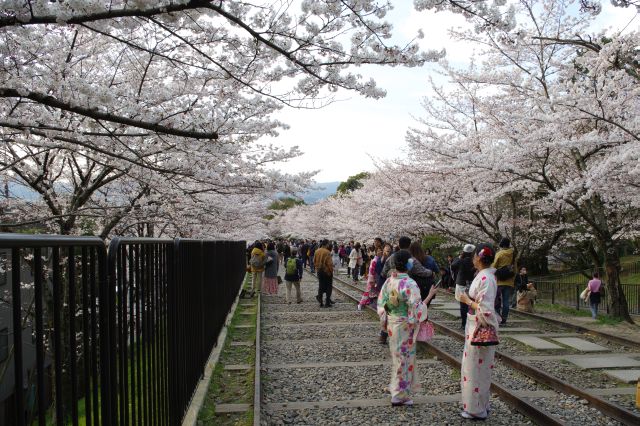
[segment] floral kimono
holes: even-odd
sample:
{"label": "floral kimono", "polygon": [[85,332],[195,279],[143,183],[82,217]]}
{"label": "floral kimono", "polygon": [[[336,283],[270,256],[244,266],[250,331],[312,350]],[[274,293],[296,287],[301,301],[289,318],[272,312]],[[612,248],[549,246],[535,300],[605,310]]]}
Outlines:
{"label": "floral kimono", "polygon": [[383,286],[377,301],[377,309],[382,321],[386,319],[389,344],[392,358],[392,375],[389,389],[392,397],[392,404],[412,403],[411,398],[416,378],[415,360],[416,350],[415,336],[419,322],[427,319],[427,306],[422,302],[418,285],[405,273],[398,273],[389,278]]}
{"label": "floral kimono", "polygon": [[465,330],[465,343],[461,371],[461,389],[463,410],[475,417],[484,418],[488,416],[490,394],[491,376],[494,365],[495,346],[471,346],[470,341],[476,327],[483,323],[493,326],[497,333],[499,319],[493,307],[497,292],[497,286],[494,268],[488,268],[480,271],[473,280],[468,295],[480,305],[475,313],[469,312]]}
{"label": "floral kimono", "polygon": [[370,304],[375,308],[376,301],[378,297],[378,293],[376,285],[376,264],[381,260],[376,256],[371,262],[369,269],[365,292],[363,293],[359,304],[361,307]]}

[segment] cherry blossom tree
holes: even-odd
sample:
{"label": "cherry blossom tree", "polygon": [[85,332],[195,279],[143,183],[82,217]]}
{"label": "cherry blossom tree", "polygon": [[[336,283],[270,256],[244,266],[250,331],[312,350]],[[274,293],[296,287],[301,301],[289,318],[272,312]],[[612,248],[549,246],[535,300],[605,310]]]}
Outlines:
{"label": "cherry blossom tree", "polygon": [[[605,167],[638,150],[638,130],[635,118],[640,105],[638,101],[637,56],[638,33],[592,36],[590,40],[600,40],[597,47],[587,48],[575,43],[559,42],[586,33],[590,15],[575,16],[567,11],[571,3],[522,1],[518,7],[524,19],[511,31],[496,29],[482,33],[462,33],[457,36],[481,44],[486,50],[481,67],[465,71],[449,70],[449,75],[473,101],[473,108],[456,115],[439,110],[446,125],[459,125],[454,117],[468,116],[460,121],[463,128],[448,136],[455,141],[456,154],[450,154],[449,167],[467,167],[468,178],[485,189],[484,194],[497,199],[508,192],[527,193],[528,205],[548,216],[558,212],[560,228],[571,230],[580,227],[588,232],[605,258],[610,309],[614,315],[629,320],[626,302],[619,283],[618,240],[633,235],[638,219],[629,190],[621,181],[635,183],[638,177],[630,173],[628,166],[616,169]],[[428,136],[441,137],[435,131]]]}
{"label": "cherry blossom tree", "polygon": [[[273,194],[294,192],[307,183],[309,175],[289,176],[267,171],[266,166],[298,156],[298,149],[286,151],[261,141],[287,127],[270,116],[284,106],[315,108],[331,102],[337,90],[350,90],[379,99],[385,92],[353,70],[360,65],[392,65],[417,66],[441,56],[441,52],[420,52],[415,41],[399,47],[388,43],[392,27],[384,18],[391,5],[372,1],[264,1],[254,4],[236,1],[80,1],[40,2],[19,0],[4,2],[0,14],[0,54],[3,59],[0,75],[0,135],[8,145],[3,168],[8,178],[30,186],[42,197],[37,210],[4,223],[56,222],[59,233],[75,233],[78,215],[100,222],[98,233],[104,237],[111,232],[127,232],[153,222],[152,229],[189,235],[229,235],[229,222],[243,227],[233,218],[246,218],[248,223],[260,223],[259,207]],[[9,211],[18,212],[23,200],[8,199]],[[186,206],[196,210],[185,214]]]}
{"label": "cherry blossom tree", "polygon": [[[619,277],[619,241],[635,237],[638,229],[638,120],[640,109],[638,58],[639,33],[633,31],[590,34],[589,26],[597,9],[584,3],[543,0],[523,0],[519,2],[486,4],[482,2],[460,3],[472,9],[463,12],[475,25],[472,31],[452,32],[453,36],[482,47],[469,69],[457,69],[443,62],[443,71],[451,83],[446,89],[433,86],[434,95],[425,100],[426,115],[408,134],[407,158],[389,164],[380,163],[376,174],[345,199],[328,203],[348,210],[335,220],[348,224],[348,217],[373,218],[368,235],[439,232],[459,241],[494,240],[510,235],[521,259],[541,257],[571,241],[592,240],[595,248],[592,257],[604,256],[609,309],[613,315],[630,321]],[[451,10],[452,4],[416,1],[416,7]],[[307,212],[318,223],[329,215]],[[342,233],[341,225],[335,224],[335,233]]]}

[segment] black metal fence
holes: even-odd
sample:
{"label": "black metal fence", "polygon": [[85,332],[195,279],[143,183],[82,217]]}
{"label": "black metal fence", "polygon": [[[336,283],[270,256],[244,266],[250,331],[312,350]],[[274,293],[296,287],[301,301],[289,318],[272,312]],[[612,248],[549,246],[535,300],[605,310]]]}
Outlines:
{"label": "black metal fence", "polygon": [[239,290],[244,274],[244,242],[140,239],[113,239],[108,250],[99,238],[6,234],[0,235],[0,424],[173,425],[181,422],[227,314]]}
{"label": "black metal fence", "polygon": [[[538,294],[536,299],[554,304],[558,304],[574,308],[578,310],[589,308],[589,303],[581,299],[580,295],[586,287],[586,283],[581,283],[548,281],[534,280]],[[633,315],[640,315],[640,285],[621,284],[622,290],[626,297],[629,313]],[[607,294],[604,282],[601,288],[602,299],[602,307],[608,312]]]}

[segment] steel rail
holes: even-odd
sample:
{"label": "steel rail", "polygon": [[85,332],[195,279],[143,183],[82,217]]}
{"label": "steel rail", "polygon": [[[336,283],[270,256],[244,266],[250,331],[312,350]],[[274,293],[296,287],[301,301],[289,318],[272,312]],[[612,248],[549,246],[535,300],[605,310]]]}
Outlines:
{"label": "steel rail", "polygon": [[[492,381],[491,386],[491,390],[502,398],[506,402],[519,412],[532,420],[539,425],[564,425],[565,423],[561,421],[551,414],[522,398],[517,397],[508,389]],[[461,363],[456,357],[429,343],[425,343],[429,350],[445,362],[457,368],[461,368]],[[341,289],[334,286],[334,290],[339,292],[348,298],[358,303],[358,299]],[[362,289],[337,277],[334,277],[337,281],[358,291],[362,291]],[[367,308],[375,312],[375,310],[367,305]]]}
{"label": "steel rail", "polygon": [[[610,402],[596,395],[587,392],[571,384],[549,374],[537,368],[517,360],[506,354],[496,350],[496,356],[502,360],[508,365],[530,377],[531,378],[552,388],[559,392],[566,394],[571,394],[588,401],[596,408],[608,416],[627,425],[636,425],[640,424],[640,417],[631,411]],[[464,335],[455,330],[448,327],[437,321],[430,320],[438,330],[459,340],[464,341]],[[337,277],[337,280],[358,291],[362,291],[362,289]]]}
{"label": "steel rail", "polygon": [[514,314],[520,315],[548,322],[557,325],[563,326],[585,334],[589,334],[611,340],[624,345],[630,345],[636,347],[640,347],[640,341],[633,340],[620,336],[615,335],[605,332],[566,322],[565,321],[553,318],[549,318],[538,314],[515,310]]}

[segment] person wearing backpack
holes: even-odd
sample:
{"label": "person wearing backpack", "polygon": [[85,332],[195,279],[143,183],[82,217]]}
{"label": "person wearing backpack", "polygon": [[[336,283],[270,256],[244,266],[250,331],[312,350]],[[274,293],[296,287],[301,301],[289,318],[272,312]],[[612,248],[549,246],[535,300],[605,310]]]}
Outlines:
{"label": "person wearing backpack", "polygon": [[496,254],[492,267],[496,269],[495,274],[498,287],[498,296],[501,301],[498,313],[502,319],[499,325],[505,325],[509,314],[511,298],[514,287],[514,280],[515,276],[513,264],[514,250],[510,246],[510,239],[504,236],[499,243],[500,248]]}
{"label": "person wearing backpack", "polygon": [[285,274],[284,278],[286,285],[286,302],[291,305],[292,301],[292,285],[295,289],[296,295],[296,303],[301,303],[302,301],[300,286],[300,282],[302,278],[303,270],[303,264],[301,259],[297,257],[297,247],[291,247],[291,256],[287,258],[285,265]]}
{"label": "person wearing backpack", "polygon": [[251,254],[249,262],[250,267],[252,275],[251,289],[251,293],[252,297],[256,290],[260,290],[262,284],[262,280],[264,272],[266,260],[266,256],[264,252],[263,244],[259,241],[255,241]]}

